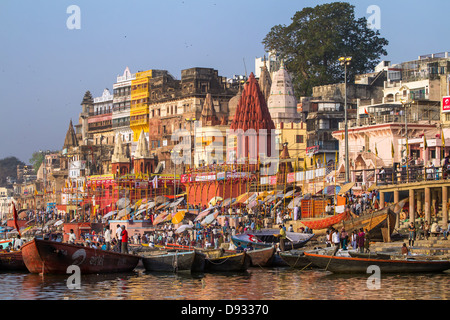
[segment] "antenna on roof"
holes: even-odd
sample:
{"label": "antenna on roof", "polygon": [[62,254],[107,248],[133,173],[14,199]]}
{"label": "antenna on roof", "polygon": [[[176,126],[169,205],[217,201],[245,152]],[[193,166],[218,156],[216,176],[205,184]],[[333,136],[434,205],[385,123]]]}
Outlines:
{"label": "antenna on roof", "polygon": [[245,62],[245,58],[243,58],[243,60],[245,71],[245,75],[247,79],[247,71]]}

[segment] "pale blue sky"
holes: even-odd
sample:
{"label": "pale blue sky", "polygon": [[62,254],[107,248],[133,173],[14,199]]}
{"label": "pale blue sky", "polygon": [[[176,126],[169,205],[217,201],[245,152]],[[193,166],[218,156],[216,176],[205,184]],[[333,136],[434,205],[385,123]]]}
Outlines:
{"label": "pale blue sky", "polygon": [[[290,24],[293,14],[303,8],[332,1],[271,0],[170,0],[158,1],[148,0],[110,1],[60,0],[44,1],[0,0],[0,107],[2,112],[0,119],[0,159],[9,156],[15,156],[27,163],[35,150],[61,150],[70,119],[77,123],[81,108],[80,103],[86,90],[90,90],[94,97],[101,96],[104,87],[111,89],[117,75],[122,73],[127,65],[132,72],[150,69],[165,69],[180,79],[181,70],[193,67],[210,67],[218,70],[220,75],[228,77],[245,73],[244,59],[248,73],[254,71],[254,58],[264,56],[262,40],[275,24]],[[356,5],[356,17],[370,17],[367,8],[371,5],[379,5],[381,12],[381,35],[389,40],[388,57],[382,58],[396,63],[415,59],[422,54],[450,51],[448,15],[450,4],[448,0],[411,1],[399,0],[359,0],[349,2]],[[69,30],[65,24],[70,15],[66,12],[69,5],[78,5],[81,11],[81,30]]]}

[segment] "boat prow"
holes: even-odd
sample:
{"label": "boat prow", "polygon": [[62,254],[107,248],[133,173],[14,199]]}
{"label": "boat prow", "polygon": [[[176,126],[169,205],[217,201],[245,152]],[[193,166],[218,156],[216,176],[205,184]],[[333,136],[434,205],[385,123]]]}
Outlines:
{"label": "boat prow", "polygon": [[115,252],[59,242],[46,240],[34,239],[25,244],[22,248],[22,254],[23,260],[29,272],[39,274],[67,274],[68,267],[75,265],[79,267],[82,274],[103,273],[130,272],[136,267],[140,260],[140,256]]}

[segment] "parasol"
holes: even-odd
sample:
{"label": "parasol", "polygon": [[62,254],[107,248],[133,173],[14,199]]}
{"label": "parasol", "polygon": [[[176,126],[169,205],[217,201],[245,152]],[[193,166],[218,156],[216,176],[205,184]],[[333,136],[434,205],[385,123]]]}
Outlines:
{"label": "parasol", "polygon": [[163,213],[161,214],[160,214],[154,219],[153,224],[154,225],[156,225],[160,223],[166,218],[169,213]]}
{"label": "parasol", "polygon": [[125,208],[121,210],[120,210],[117,215],[116,219],[120,219],[131,213],[131,208]]}
{"label": "parasol", "polygon": [[54,226],[58,226],[64,223],[64,221],[63,220],[59,220],[55,222]]}
{"label": "parasol", "polygon": [[224,206],[228,206],[235,202],[236,199],[234,198],[227,198],[227,199],[223,201],[222,205]]}
{"label": "parasol", "polygon": [[119,199],[116,203],[117,207],[119,210],[123,209],[129,205],[130,204],[130,200],[126,198],[123,198]]}
{"label": "parasol", "polygon": [[201,223],[202,226],[205,226],[212,223],[217,217],[219,214],[219,212],[217,212],[215,213],[209,214]]}
{"label": "parasol", "polygon": [[175,201],[171,203],[169,207],[172,208],[178,206],[184,199],[185,198],[181,198],[179,199],[178,199]]}
{"label": "parasol", "polygon": [[181,226],[178,228],[176,228],[178,229],[174,232],[178,234],[179,233],[181,233],[187,230],[188,229],[190,229],[194,227],[191,225],[183,225]]}
{"label": "parasol", "polygon": [[172,222],[173,224],[177,224],[181,222],[184,219],[186,211],[180,211],[176,213],[172,218]]}
{"label": "parasol", "polygon": [[209,204],[214,206],[215,205],[218,203],[216,202],[223,201],[223,198],[221,197],[216,196],[212,198],[209,202]]}
{"label": "parasol", "polygon": [[199,220],[206,216],[212,209],[216,208],[215,205],[214,207],[210,207],[204,210],[200,213],[197,216],[194,220],[195,221]]}

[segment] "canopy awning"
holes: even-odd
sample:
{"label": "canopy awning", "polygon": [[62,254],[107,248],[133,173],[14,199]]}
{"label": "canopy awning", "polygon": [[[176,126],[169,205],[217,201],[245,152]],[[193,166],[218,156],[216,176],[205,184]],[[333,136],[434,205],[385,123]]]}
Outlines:
{"label": "canopy awning", "polygon": [[350,182],[352,183],[348,183],[342,186],[342,187],[338,194],[340,195],[344,194],[350,190],[355,184],[355,182]]}

